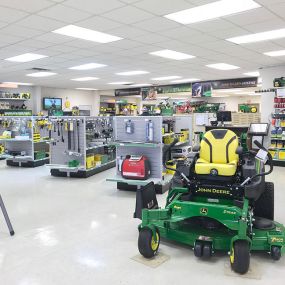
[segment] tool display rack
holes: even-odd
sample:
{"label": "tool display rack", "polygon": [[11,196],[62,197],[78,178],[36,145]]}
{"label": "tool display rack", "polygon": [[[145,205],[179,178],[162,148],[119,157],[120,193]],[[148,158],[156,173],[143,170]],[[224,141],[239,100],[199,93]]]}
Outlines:
{"label": "tool display rack", "polygon": [[[98,116],[94,117],[72,116],[66,116],[62,117],[50,117],[50,121],[52,124],[50,151],[50,164],[46,166],[49,167],[52,176],[61,177],[65,177],[86,178],[115,166],[115,147],[113,144],[113,117],[102,117]],[[88,155],[92,154],[108,155],[108,161],[90,168],[86,164]],[[73,161],[78,161],[77,165],[70,165]],[[70,130],[70,124],[73,124],[73,130]]]}
{"label": "tool display rack", "polygon": [[[285,92],[285,88],[285,87],[275,88],[274,108],[274,112],[272,114],[272,121],[271,140],[270,151],[273,157],[273,164],[276,166],[285,166],[285,96],[279,96],[278,93],[278,89],[284,90],[282,93]],[[282,134],[277,134],[277,130],[280,130],[278,129],[282,129]]]}
{"label": "tool display rack", "polygon": [[[1,159],[6,159],[6,164],[9,166],[34,167],[40,166],[49,163],[49,140],[48,121],[47,117],[29,116],[11,116],[7,117],[0,117],[0,135],[1,133],[0,144],[4,149],[0,155]],[[6,138],[2,136],[4,131],[11,131],[11,138]],[[37,152],[42,154],[40,158],[37,157]]]}
{"label": "tool display rack", "polygon": [[[145,185],[152,181],[154,182],[156,191],[159,195],[169,190],[172,176],[163,174],[164,167],[163,164],[163,150],[164,148],[162,131],[163,121],[167,119],[173,120],[175,127],[175,121],[180,127],[180,129],[188,127],[191,134],[192,126],[192,116],[172,116],[168,117],[156,116],[125,116],[123,117],[115,117],[114,120],[115,135],[116,151],[116,176],[105,179],[108,181],[117,183],[117,189],[135,191],[140,187]],[[149,179],[143,180],[123,179],[119,170],[120,159],[126,157],[126,155],[136,155],[141,156],[143,155],[147,157],[150,163],[151,173]],[[153,141],[149,143],[146,139],[146,124],[150,119],[153,124]],[[133,134],[126,134],[126,123],[130,120],[133,125]],[[190,144],[191,137],[190,139],[184,142],[184,144]]]}

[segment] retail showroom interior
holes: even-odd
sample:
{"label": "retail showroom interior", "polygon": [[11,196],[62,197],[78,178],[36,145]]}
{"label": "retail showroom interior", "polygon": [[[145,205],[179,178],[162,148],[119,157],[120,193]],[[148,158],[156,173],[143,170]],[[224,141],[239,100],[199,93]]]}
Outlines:
{"label": "retail showroom interior", "polygon": [[201,284],[283,284],[285,277],[285,78],[285,0],[20,0],[0,0],[0,285],[58,285]]}

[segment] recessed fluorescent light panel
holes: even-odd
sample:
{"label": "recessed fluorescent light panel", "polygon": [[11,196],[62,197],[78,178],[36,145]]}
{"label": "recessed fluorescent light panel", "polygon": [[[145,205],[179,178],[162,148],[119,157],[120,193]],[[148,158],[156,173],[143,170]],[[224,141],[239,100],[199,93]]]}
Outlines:
{"label": "recessed fluorescent light panel", "polygon": [[23,86],[32,86],[35,84],[31,83],[17,82],[4,82],[2,83],[9,84],[13,84]]}
{"label": "recessed fluorescent light panel", "polygon": [[210,68],[226,71],[229,70],[233,70],[241,68],[239,67],[234,65],[223,63],[215,63],[217,64],[213,64],[205,65]]}
{"label": "recessed fluorescent light panel", "polygon": [[79,87],[81,88],[75,88],[78,90],[93,91],[95,91],[99,89],[91,88],[87,88],[81,87],[83,88]]}
{"label": "recessed fluorescent light panel", "polygon": [[134,82],[112,82],[107,84],[111,85],[122,85],[131,84]]}
{"label": "recessed fluorescent light panel", "polygon": [[34,73],[28,74],[25,76],[34,77],[47,77],[52,76],[57,74],[58,73],[48,72],[36,72]]}
{"label": "recessed fluorescent light panel", "polygon": [[254,1],[250,0],[222,0],[203,5],[173,13],[164,16],[164,17],[182,24],[190,24],[205,21],[216,19],[222,17],[231,15],[247,11],[257,8],[262,7]]}
{"label": "recessed fluorescent light panel", "polygon": [[263,32],[241,36],[230,38],[226,40],[237,44],[244,44],[258,42],[264,41],[277,39],[284,38],[285,36],[285,29],[277,29],[279,30],[275,30]]}
{"label": "recessed fluorescent light panel", "polygon": [[252,71],[254,72],[248,72],[244,73],[244,75],[256,77],[259,77],[260,75],[261,74],[257,71]]}
{"label": "recessed fluorescent light panel", "polygon": [[53,31],[53,33],[55,33],[80,39],[101,43],[107,43],[122,40],[122,38],[108,34],[85,28],[74,25],[68,25]]}
{"label": "recessed fluorescent light panel", "polygon": [[116,73],[116,75],[126,76],[139,75],[146,74],[150,73],[147,71],[143,71],[138,70],[134,71],[131,71]]}
{"label": "recessed fluorescent light panel", "polygon": [[87,64],[80,65],[78,66],[71,67],[68,69],[77,70],[89,70],[98,68],[107,66],[104,64],[93,63],[89,63]]}
{"label": "recessed fluorescent light panel", "polygon": [[80,78],[75,78],[70,80],[77,81],[90,81],[100,79],[96,77],[82,77]]}
{"label": "recessed fluorescent light panel", "polygon": [[161,77],[151,78],[151,80],[160,81],[172,80],[181,78],[181,76],[164,76],[166,77]]}
{"label": "recessed fluorescent light panel", "polygon": [[33,53],[27,53],[23,54],[16,56],[5,59],[5,60],[13,62],[27,62],[36,60],[44,58],[48,57],[47,56]]}
{"label": "recessed fluorescent light panel", "polygon": [[150,52],[151,55],[153,55],[165,58],[177,60],[184,60],[192,58],[196,57],[195,56],[179,52],[173,50],[165,49],[163,50],[156,51],[154,52]]}
{"label": "recessed fluorescent light panel", "polygon": [[141,83],[139,84],[132,84],[131,87],[142,87],[151,86],[154,84],[145,83]]}
{"label": "recessed fluorescent light panel", "polygon": [[170,81],[173,83],[184,83],[191,82],[200,81],[201,79],[194,78],[190,78],[188,79],[181,79]]}
{"label": "recessed fluorescent light panel", "polygon": [[281,56],[285,56],[285,50],[280,50],[276,51],[266,52],[264,54],[268,56],[275,57]]}

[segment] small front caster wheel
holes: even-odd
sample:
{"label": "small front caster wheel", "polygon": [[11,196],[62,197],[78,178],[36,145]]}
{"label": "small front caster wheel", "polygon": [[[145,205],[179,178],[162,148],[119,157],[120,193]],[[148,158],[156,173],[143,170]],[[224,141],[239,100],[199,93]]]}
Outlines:
{"label": "small front caster wheel", "polygon": [[148,228],[144,228],[140,230],[138,240],[138,247],[140,254],[144,256],[146,258],[150,258],[154,257],[157,253],[159,246],[160,241],[160,237],[158,231],[156,231],[156,239],[154,238],[152,230]]}
{"label": "small front caster wheel", "polygon": [[250,246],[248,241],[244,240],[238,240],[236,241],[235,241],[232,249],[231,250],[230,261],[232,270],[240,274],[244,274],[248,272],[250,263]]}
{"label": "small front caster wheel", "polygon": [[202,257],[203,253],[203,243],[200,241],[196,241],[194,247],[194,255],[197,257]]}
{"label": "small front caster wheel", "polygon": [[272,246],[271,249],[271,253],[270,251],[271,255],[271,258],[274,260],[278,261],[281,257],[281,248],[277,246]]}

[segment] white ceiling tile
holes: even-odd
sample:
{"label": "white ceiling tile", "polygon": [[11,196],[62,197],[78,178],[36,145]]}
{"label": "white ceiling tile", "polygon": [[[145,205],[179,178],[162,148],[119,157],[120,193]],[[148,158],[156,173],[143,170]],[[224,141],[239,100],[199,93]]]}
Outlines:
{"label": "white ceiling tile", "polygon": [[108,31],[108,33],[121,37],[126,39],[126,38],[130,39],[147,34],[147,31],[142,30],[129,25],[124,25],[122,26]]}
{"label": "white ceiling tile", "polygon": [[33,14],[17,22],[18,25],[26,27],[30,27],[37,30],[46,31],[52,31],[61,27],[65,25],[64,22],[59,21],[52,19]]}
{"label": "white ceiling tile", "polygon": [[250,24],[265,21],[276,18],[276,16],[265,8],[258,8],[253,10],[242,13],[239,14],[226,17],[224,18],[227,19],[229,21],[238,25],[245,28],[246,30],[246,26]]}
{"label": "white ceiling tile", "polygon": [[136,2],[134,5],[137,7],[149,12],[160,16],[176,12],[181,10],[188,9],[193,7],[193,5],[186,1],[182,0],[155,0],[155,6],[154,4],[154,0],[141,0],[143,1]]}
{"label": "white ceiling tile", "polygon": [[154,32],[176,28],[182,26],[177,23],[173,21],[169,20],[165,18],[160,17],[156,17],[156,18],[149,19],[133,24],[133,26],[138,27],[138,28],[152,32]]}
{"label": "white ceiling tile", "polygon": [[116,22],[103,17],[97,16],[95,16],[79,22],[76,24],[82,27],[99,31],[107,31],[122,26],[122,23]]}
{"label": "white ceiling tile", "polygon": [[55,4],[47,0],[1,0],[1,1],[0,5],[14,9],[21,10],[25,11],[29,13],[34,13],[51,6]]}
{"label": "white ceiling tile", "polygon": [[139,46],[142,46],[142,43],[140,42],[135,41],[126,39],[122,41],[117,41],[109,44],[109,46],[113,46],[114,48],[119,47],[117,48],[127,49],[131,49],[135,48]]}
{"label": "white ceiling tile", "polygon": [[159,34],[162,35],[166,36],[170,38],[182,40],[196,36],[203,35],[203,33],[201,32],[185,26],[181,26],[181,27],[164,31],[160,31]]}
{"label": "white ceiling tile", "polygon": [[217,19],[215,20],[198,23],[192,24],[188,26],[192,28],[203,32],[209,33],[221,30],[229,29],[237,27],[236,26],[236,25],[226,20],[222,19]]}
{"label": "white ceiling tile", "polygon": [[81,1],[75,0],[68,0],[63,3],[63,5],[64,5],[72,7],[79,10],[83,10],[88,12],[92,11],[92,14],[100,15],[111,10],[124,6],[125,4],[117,0],[108,0],[108,2],[103,1],[85,0],[83,4]]}
{"label": "white ceiling tile", "polygon": [[135,7],[129,6],[124,6],[124,7],[117,9],[113,10],[110,12],[104,14],[104,17],[123,23],[127,24],[131,24],[137,22],[154,17],[152,14],[144,11]]}
{"label": "white ceiling tile", "polygon": [[27,39],[20,42],[21,47],[28,47],[37,49],[50,47],[51,45],[52,47],[53,43],[41,41],[33,39]]}
{"label": "white ceiling tile", "polygon": [[54,6],[53,6],[38,13],[38,15],[58,20],[64,22],[69,23],[73,23],[78,21],[83,20],[91,16],[91,12],[89,13],[77,10],[76,9],[59,4]]}
{"label": "white ceiling tile", "polygon": [[273,5],[271,5],[267,8],[277,15],[284,19],[285,19],[285,4],[283,0],[281,4],[281,0],[280,2]]}
{"label": "white ceiling tile", "polygon": [[58,44],[67,42],[71,42],[71,38],[67,36],[63,36],[58,34],[52,33],[45,33],[37,37],[34,38],[37,40]]}
{"label": "white ceiling tile", "polygon": [[134,38],[134,40],[142,43],[152,44],[155,43],[167,41],[168,38],[163,36],[161,36],[158,34],[153,33],[149,33],[145,35],[137,38]]}
{"label": "white ceiling tile", "polygon": [[253,24],[247,25],[246,28],[249,31],[253,33],[263,32],[265,31],[277,29],[284,28],[285,26],[285,20],[278,18],[274,19],[273,19],[266,21],[264,21]]}
{"label": "white ceiling tile", "polygon": [[0,9],[1,21],[9,23],[11,23],[21,19],[28,15],[28,13],[21,11],[4,7],[0,7]]}
{"label": "white ceiling tile", "polygon": [[16,25],[9,25],[1,29],[0,32],[5,34],[15,36],[29,38],[34,37],[42,34],[42,32],[41,31],[29,28],[23,27],[20,26],[15,24]]}

